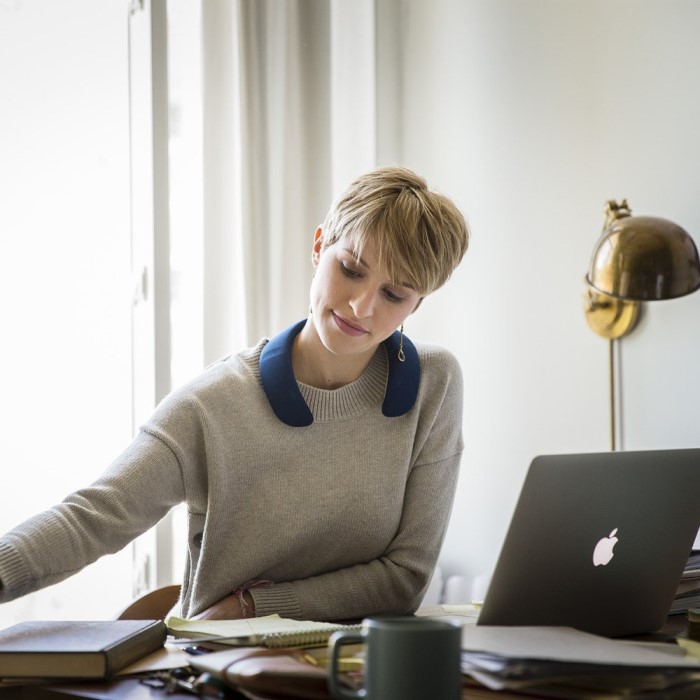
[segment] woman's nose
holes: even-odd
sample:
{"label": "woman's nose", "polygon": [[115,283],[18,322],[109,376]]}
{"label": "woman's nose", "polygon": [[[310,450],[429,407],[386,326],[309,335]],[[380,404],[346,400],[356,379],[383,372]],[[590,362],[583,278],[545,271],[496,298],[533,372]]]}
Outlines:
{"label": "woman's nose", "polygon": [[373,290],[369,288],[364,288],[360,290],[357,290],[350,301],[350,305],[355,315],[358,319],[368,317],[372,315],[373,311],[375,295]]}

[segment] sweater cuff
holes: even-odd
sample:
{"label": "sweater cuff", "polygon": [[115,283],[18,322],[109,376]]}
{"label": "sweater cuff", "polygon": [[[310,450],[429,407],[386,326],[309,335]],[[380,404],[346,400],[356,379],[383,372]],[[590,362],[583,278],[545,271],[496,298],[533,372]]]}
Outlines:
{"label": "sweater cuff", "polygon": [[301,619],[301,611],[298,599],[294,591],[294,586],[290,583],[280,583],[269,586],[263,586],[256,588],[252,588],[248,590],[253,599],[255,607],[255,616],[259,617],[273,614],[277,614],[283,617],[297,619]]}
{"label": "sweater cuff", "polygon": [[19,555],[13,547],[5,542],[0,542],[0,580],[3,584],[0,588],[0,600],[8,601],[16,596],[26,587],[28,580],[28,574],[25,566]]}

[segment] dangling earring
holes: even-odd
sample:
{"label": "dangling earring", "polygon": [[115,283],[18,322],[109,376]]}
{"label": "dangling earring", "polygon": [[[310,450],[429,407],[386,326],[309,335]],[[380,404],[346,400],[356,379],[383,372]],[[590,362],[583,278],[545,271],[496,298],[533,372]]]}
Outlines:
{"label": "dangling earring", "polygon": [[406,358],[403,349],[403,322],[400,328],[400,340],[399,347],[397,355],[399,361],[404,362]]}

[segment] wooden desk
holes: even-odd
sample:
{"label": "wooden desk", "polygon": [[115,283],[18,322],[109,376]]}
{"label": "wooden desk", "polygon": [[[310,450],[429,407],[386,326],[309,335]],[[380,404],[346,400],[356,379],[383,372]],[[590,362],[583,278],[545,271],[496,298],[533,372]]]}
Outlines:
{"label": "wooden desk", "polygon": [[163,690],[154,688],[142,683],[137,679],[125,679],[113,681],[90,683],[74,683],[58,684],[50,686],[32,686],[10,687],[0,689],[0,700],[66,700],[80,698],[94,700],[164,700],[170,698],[177,700],[187,699],[191,700],[197,696],[186,692],[167,693]]}

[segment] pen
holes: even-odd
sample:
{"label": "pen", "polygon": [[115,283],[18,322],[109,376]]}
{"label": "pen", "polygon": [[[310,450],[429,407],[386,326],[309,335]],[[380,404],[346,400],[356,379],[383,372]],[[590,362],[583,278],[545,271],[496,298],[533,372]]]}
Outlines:
{"label": "pen", "polygon": [[198,645],[189,645],[183,648],[185,653],[192,655],[200,655],[210,653],[212,650],[206,647]]}

